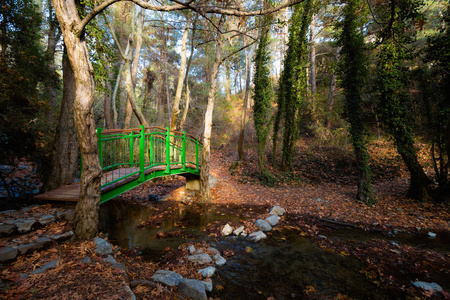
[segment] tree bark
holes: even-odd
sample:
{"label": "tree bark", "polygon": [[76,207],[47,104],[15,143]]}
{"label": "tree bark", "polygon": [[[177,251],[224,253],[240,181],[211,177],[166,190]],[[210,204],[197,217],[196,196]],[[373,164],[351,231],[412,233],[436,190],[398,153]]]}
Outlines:
{"label": "tree bark", "polygon": [[111,112],[111,85],[110,78],[111,72],[109,66],[110,65],[106,65],[107,75],[108,78],[105,79],[105,89],[104,110],[104,115],[105,125],[106,129],[110,129],[114,128],[113,123]]}
{"label": "tree bark", "polygon": [[172,108],[172,113],[170,125],[170,130],[174,132],[177,128],[177,122],[180,111],[179,105],[180,103],[184,81],[185,72],[186,66],[186,47],[187,43],[190,24],[190,17],[188,17],[186,23],[181,43],[181,60],[178,80],[177,89]]}
{"label": "tree bark", "polygon": [[316,25],[315,18],[315,14],[313,14],[311,18],[311,23],[310,28],[311,32],[310,43],[310,50],[311,48],[310,55],[310,89],[312,96],[314,96],[316,92],[316,56],[315,37],[316,39],[315,30]]}
{"label": "tree bark", "polygon": [[97,234],[98,226],[98,213],[100,198],[100,194],[101,176],[102,172],[99,159],[97,143],[98,143],[93,115],[94,90],[94,71],[89,60],[89,52],[82,32],[78,32],[76,26],[80,21],[74,1],[52,0],[53,5],[63,34],[68,56],[75,78],[74,120],[82,161],[82,165],[79,200],[75,209],[75,234],[82,239],[88,239],[92,238]]}
{"label": "tree bark", "polygon": [[[215,55],[215,59],[212,70],[210,80],[210,86],[208,96],[208,103],[204,121],[203,144],[202,161],[200,179],[200,199],[204,202],[208,202],[211,196],[210,191],[209,181],[210,159],[210,148],[212,125],[212,120],[216,90],[217,88],[217,79],[220,66],[222,62],[222,48],[223,42],[221,32],[217,32]],[[222,16],[221,15],[218,28],[221,29],[226,17]]]}
{"label": "tree bark", "polygon": [[63,71],[63,97],[60,110],[59,121],[56,131],[55,139],[52,147],[51,170],[40,192],[45,192],[51,190],[73,183],[78,171],[78,147],[74,124],[73,108],[75,96],[75,80],[74,73],[71,67],[65,50],[62,63]]}
{"label": "tree bark", "polygon": [[337,70],[337,68],[340,58],[340,52],[341,48],[339,45],[336,49],[335,56],[335,67],[334,67],[330,83],[330,85],[328,97],[328,110],[329,116],[327,116],[326,121],[325,121],[327,129],[330,130],[331,124],[331,122],[330,117],[333,109],[334,103],[334,98],[336,91]]}

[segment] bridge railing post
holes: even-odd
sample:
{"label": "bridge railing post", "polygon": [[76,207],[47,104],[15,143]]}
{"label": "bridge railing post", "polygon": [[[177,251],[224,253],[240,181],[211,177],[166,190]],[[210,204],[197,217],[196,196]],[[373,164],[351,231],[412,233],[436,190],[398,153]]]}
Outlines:
{"label": "bridge railing post", "polygon": [[200,140],[196,139],[196,148],[195,152],[196,160],[196,169],[198,172],[199,168],[199,141]]}
{"label": "bridge railing post", "polygon": [[142,125],[140,125],[139,147],[139,157],[140,177],[140,181],[145,181],[145,127]]}
{"label": "bridge railing post", "polygon": [[99,158],[101,167],[103,168],[103,150],[102,133],[103,128],[97,128],[96,131],[98,139],[98,140]]}
{"label": "bridge railing post", "polygon": [[182,170],[185,171],[186,169],[186,135],[185,131],[183,131],[182,142],[181,158]]}
{"label": "bridge railing post", "polygon": [[169,127],[166,127],[166,162],[166,173],[169,174],[170,172],[170,137],[170,131]]}
{"label": "bridge railing post", "polygon": [[134,145],[133,130],[129,135],[129,162],[130,168],[133,168],[134,164]]}

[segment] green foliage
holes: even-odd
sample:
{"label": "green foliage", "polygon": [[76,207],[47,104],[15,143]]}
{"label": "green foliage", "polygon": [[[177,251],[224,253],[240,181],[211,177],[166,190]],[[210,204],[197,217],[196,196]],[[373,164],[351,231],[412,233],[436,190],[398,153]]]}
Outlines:
{"label": "green foliage", "polygon": [[40,45],[42,16],[39,12],[39,8],[30,0],[4,0],[0,12],[0,104],[2,108],[0,115],[0,129],[2,133],[0,141],[0,150],[2,154],[2,159],[9,159],[13,154],[18,156],[36,152],[38,132],[52,125],[45,122],[49,107],[47,100],[43,99],[44,94],[42,86],[48,84],[52,81],[57,80],[56,74],[50,71],[47,65],[47,59]]}
{"label": "green foliage", "polygon": [[376,202],[372,191],[371,178],[371,174],[368,161],[369,157],[367,151],[366,144],[362,93],[365,85],[367,73],[367,64],[366,49],[362,27],[366,21],[364,17],[364,2],[360,0],[348,0],[344,9],[344,18],[340,25],[342,29],[341,33],[339,37],[339,41],[342,46],[341,53],[341,58],[340,73],[342,80],[341,84],[344,89],[345,101],[345,109],[350,125],[350,132],[356,160],[358,172],[358,187],[357,198],[370,206]]}
{"label": "green foliage", "polygon": [[308,0],[303,3],[295,6],[289,29],[289,37],[288,48],[284,60],[284,67],[280,79],[277,102],[278,106],[278,110],[275,119],[273,141],[273,150],[275,154],[278,132],[282,120],[284,125],[283,145],[282,168],[289,171],[292,167],[294,152],[294,146],[299,136],[299,130],[301,118],[301,112],[304,101],[307,96],[307,75],[306,73],[308,61],[307,53],[308,49],[307,33],[309,25],[311,21],[313,1]]}

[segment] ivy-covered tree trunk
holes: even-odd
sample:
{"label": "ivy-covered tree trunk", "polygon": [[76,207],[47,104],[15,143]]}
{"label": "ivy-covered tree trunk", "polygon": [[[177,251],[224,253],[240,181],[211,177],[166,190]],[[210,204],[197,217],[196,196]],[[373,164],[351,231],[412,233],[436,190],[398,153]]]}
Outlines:
{"label": "ivy-covered tree trunk", "polygon": [[273,96],[271,85],[269,63],[270,63],[269,46],[269,32],[267,31],[263,33],[257,48],[255,58],[255,72],[253,96],[254,101],[253,112],[253,117],[255,126],[258,151],[258,165],[260,177],[263,181],[267,181],[270,178],[266,167],[266,159],[265,152],[268,135],[271,125],[271,119],[270,112]]}
{"label": "ivy-covered tree trunk", "polygon": [[366,140],[364,131],[364,117],[362,93],[366,80],[367,73],[365,47],[364,37],[361,29],[364,22],[364,17],[361,13],[361,7],[365,4],[360,0],[348,0],[344,9],[344,19],[341,24],[342,30],[339,41],[342,46],[341,50],[342,60],[341,72],[345,98],[345,109],[350,126],[350,131],[354,151],[356,158],[356,164],[358,172],[358,182],[357,199],[369,205],[373,205],[376,201],[372,191],[371,174],[368,162],[368,155],[366,147]]}
{"label": "ivy-covered tree trunk", "polygon": [[421,201],[429,200],[430,196],[428,190],[429,180],[418,161],[416,152],[414,148],[414,141],[410,126],[408,124],[408,96],[405,90],[405,69],[400,65],[405,59],[405,49],[398,45],[397,41],[390,40],[381,46],[381,50],[379,54],[379,60],[377,68],[377,85],[380,96],[380,110],[388,132],[394,137],[396,147],[407,167],[411,177],[410,181],[409,196]]}

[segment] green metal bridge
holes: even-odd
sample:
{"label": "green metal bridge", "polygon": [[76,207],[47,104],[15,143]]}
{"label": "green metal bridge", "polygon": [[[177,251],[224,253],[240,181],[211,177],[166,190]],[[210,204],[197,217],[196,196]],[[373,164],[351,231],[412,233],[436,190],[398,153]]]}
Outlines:
{"label": "green metal bridge", "polygon": [[[129,129],[115,129],[107,130],[97,129],[98,142],[100,163],[103,171],[101,189],[101,204],[153,178],[175,175],[182,175],[188,178],[197,178],[200,174],[200,156],[203,146],[201,142],[193,136],[184,132],[171,131],[167,128],[157,127],[144,128],[144,125],[139,128]],[[79,191],[79,184],[74,184],[38,195],[34,198],[42,200],[78,201]]]}

